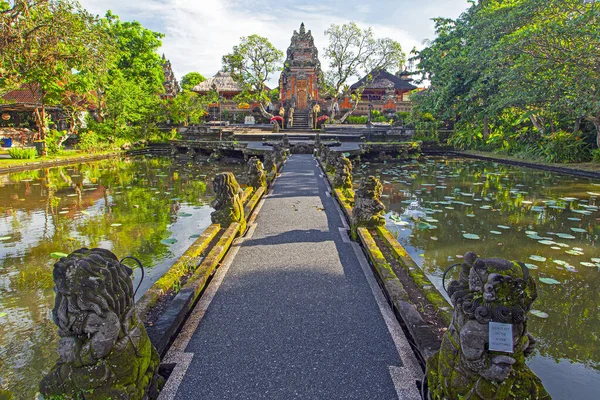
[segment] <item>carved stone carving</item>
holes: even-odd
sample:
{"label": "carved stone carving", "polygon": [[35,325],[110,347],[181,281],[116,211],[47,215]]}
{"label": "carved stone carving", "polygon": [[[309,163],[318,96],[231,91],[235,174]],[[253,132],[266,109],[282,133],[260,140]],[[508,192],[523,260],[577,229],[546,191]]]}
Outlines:
{"label": "carved stone carving", "polygon": [[352,164],[350,160],[344,156],[338,157],[335,169],[334,182],[334,187],[342,189],[352,189]]}
{"label": "carved stone carving", "polygon": [[282,138],[282,146],[283,144],[284,148],[289,149],[290,147],[290,143],[289,138],[287,134],[284,134]]}
{"label": "carved stone carving", "polygon": [[257,157],[253,157],[248,160],[247,167],[247,171],[248,185],[257,189],[260,187],[267,187],[266,177],[266,173],[262,163]]}
{"label": "carved stone carving", "polygon": [[245,220],[244,209],[240,197],[241,189],[232,172],[221,173],[216,175],[213,181],[213,190],[216,195],[216,199],[211,203],[215,210],[211,215],[212,222],[220,225],[226,229],[232,223],[237,222],[243,224]]}
{"label": "carved stone carving", "polygon": [[278,172],[281,168],[282,168],[284,163],[289,155],[289,150],[287,150],[281,143],[277,143],[273,145],[273,151],[274,161],[277,167]]}
{"label": "carved stone carving", "polygon": [[337,160],[340,155],[339,153],[333,151],[329,151],[327,155],[326,162],[326,168],[327,172],[331,173],[335,173],[335,169],[337,164]]}
{"label": "carved stone carving", "polygon": [[[448,293],[455,308],[451,326],[444,336],[440,351],[428,360],[428,381],[431,398],[438,400],[450,398],[481,399],[551,399],[540,381],[526,364],[526,358],[534,351],[535,341],[527,331],[527,315],[537,296],[536,284],[524,264],[496,258],[482,259],[470,251],[465,255],[459,279],[451,282],[448,289]],[[507,324],[512,327],[512,353],[507,353],[489,350],[489,322]]]}
{"label": "carved stone carving", "polygon": [[53,319],[57,325],[60,338],[58,346],[59,360],[47,376],[40,382],[40,391],[44,398],[82,398],[94,400],[156,398],[160,378],[158,374],[159,356],[149,339],[144,326],[138,319],[135,311],[133,286],[131,278],[132,270],[119,262],[118,258],[108,250],[83,248],[55,263],[53,273],[56,296]]}
{"label": "carved stone carving", "polygon": [[352,225],[353,229],[360,227],[368,227],[373,228],[379,226],[385,225],[385,219],[383,215],[385,207],[381,201],[381,197],[383,189],[381,182],[375,176],[370,176],[362,180],[359,188],[355,194],[355,204],[352,213]]}
{"label": "carved stone carving", "polygon": [[264,153],[264,167],[267,174],[268,178],[272,180],[277,171],[277,166],[275,160],[275,155],[273,150],[271,150]]}

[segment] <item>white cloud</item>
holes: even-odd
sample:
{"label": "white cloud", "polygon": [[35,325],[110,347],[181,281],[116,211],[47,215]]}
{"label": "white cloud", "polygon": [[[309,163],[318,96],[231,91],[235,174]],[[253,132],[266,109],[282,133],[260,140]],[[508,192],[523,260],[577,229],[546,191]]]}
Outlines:
{"label": "white cloud", "polygon": [[[320,54],[327,43],[323,31],[332,23],[341,24],[353,20],[363,27],[372,26],[377,36],[389,37],[400,42],[407,54],[415,46],[419,48],[424,37],[433,37],[433,24],[428,18],[440,15],[455,17],[466,7],[459,4],[463,1],[449,0],[423,0],[421,5],[416,6],[404,0],[383,1],[367,6],[354,0],[322,2],[313,4],[309,1],[299,2],[285,0],[257,2],[253,0],[131,0],[126,2],[113,0],[81,0],[83,6],[95,13],[103,15],[108,8],[125,20],[139,20],[145,27],[165,33],[162,51],[171,61],[178,78],[191,71],[197,71],[208,77],[214,75],[221,67],[221,57],[232,49],[241,37],[255,33],[268,38],[276,47],[285,52],[290,43],[293,31],[298,29],[301,22],[305,22],[307,29],[311,29]],[[271,84],[275,83],[279,77],[273,77]],[[326,63],[321,56],[322,65],[326,68]]]}

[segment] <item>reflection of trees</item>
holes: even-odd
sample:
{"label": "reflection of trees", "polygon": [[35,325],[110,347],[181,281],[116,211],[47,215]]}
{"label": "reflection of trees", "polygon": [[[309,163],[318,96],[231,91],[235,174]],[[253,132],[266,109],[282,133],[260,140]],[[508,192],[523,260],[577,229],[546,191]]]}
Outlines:
{"label": "reflection of trees", "polygon": [[[534,307],[548,313],[550,317],[546,321],[532,317],[530,331],[541,340],[538,347],[542,355],[557,359],[565,358],[600,369],[600,339],[596,333],[600,327],[598,312],[600,305],[600,275],[598,270],[579,265],[579,261],[588,261],[592,257],[600,257],[597,249],[600,227],[595,222],[596,215],[587,216],[574,213],[570,210],[582,207],[560,198],[573,197],[588,200],[591,185],[589,180],[483,162],[446,160],[435,164],[404,165],[400,167],[373,165],[363,172],[356,168],[355,183],[364,174],[374,174],[391,183],[384,185],[384,202],[389,209],[401,214],[406,210],[405,200],[415,200],[428,211],[440,211],[427,216],[439,221],[431,224],[438,227],[432,230],[418,230],[416,221],[409,236],[408,231],[401,235],[400,240],[424,253],[424,259],[417,261],[429,276],[440,276],[444,269],[455,262],[457,256],[471,250],[484,257],[504,257],[538,265],[540,269],[530,271],[536,277],[549,276],[566,283],[562,285],[549,286],[542,283],[538,284],[539,297]],[[526,236],[528,230],[534,231],[543,237],[550,237],[553,241],[584,249],[585,256],[573,256],[565,253],[566,247],[556,251]],[[579,273],[567,272],[552,259],[565,261],[576,267]],[[482,240],[467,240],[462,237],[463,232],[478,234]],[[528,259],[534,253],[548,258],[547,262],[536,262]],[[562,239],[549,233],[571,233],[577,239]],[[588,233],[572,233],[571,226],[587,229]],[[547,204],[543,211],[533,211],[532,207],[542,207],[547,200],[554,201]],[[422,184],[446,185],[446,189],[436,189]],[[570,217],[582,218],[580,222],[567,220]],[[509,230],[501,229],[498,225],[510,226]],[[500,231],[501,235],[494,235],[489,231]],[[448,200],[453,204],[439,204]],[[563,209],[554,209],[549,206],[554,205]],[[460,193],[469,193],[473,196],[464,196]],[[480,208],[489,205],[488,211]],[[445,196],[456,198],[450,201]],[[445,209],[448,205],[455,210]],[[523,203],[530,200],[533,204]]]}
{"label": "reflection of trees", "polygon": [[[159,242],[171,235],[169,228],[177,220],[179,207],[183,204],[194,206],[206,205],[209,199],[206,185],[218,171],[236,169],[212,164],[206,167],[183,164],[174,164],[168,159],[108,160],[68,167],[46,169],[10,176],[10,184],[0,189],[0,209],[9,226],[11,239],[2,243],[5,247],[8,255],[0,261],[0,310],[8,313],[0,325],[0,387],[7,385],[12,393],[19,393],[18,398],[33,398],[43,370],[48,370],[55,361],[57,335],[49,313],[54,301],[52,276],[53,252],[68,253],[82,247],[107,246],[119,256],[133,255],[141,259],[145,266],[152,267],[157,261],[170,255],[169,247]],[[111,227],[115,222],[122,226]]]}

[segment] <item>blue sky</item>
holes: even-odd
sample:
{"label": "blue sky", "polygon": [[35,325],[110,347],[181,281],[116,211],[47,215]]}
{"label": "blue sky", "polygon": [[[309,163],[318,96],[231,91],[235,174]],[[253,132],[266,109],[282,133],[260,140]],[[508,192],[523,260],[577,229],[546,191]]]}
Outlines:
{"label": "blue sky", "polygon": [[[241,37],[256,33],[269,39],[276,47],[285,52],[290,43],[291,37],[302,21],[312,32],[321,55],[327,43],[323,32],[332,23],[341,24],[353,21],[364,27],[372,26],[376,36],[389,37],[400,42],[406,54],[414,47],[420,48],[423,39],[434,39],[434,25],[430,18],[443,17],[457,18],[469,5],[466,0],[380,0],[376,1],[358,0],[146,0],[80,0],[81,4],[92,13],[104,15],[108,8],[125,20],[139,20],[145,27],[164,33],[162,52],[171,60],[175,73],[178,78],[191,71],[197,71],[208,77],[214,75],[220,68],[222,55],[228,53]],[[321,57],[322,67],[327,68],[327,62]],[[271,83],[277,82],[278,76],[272,78]]]}

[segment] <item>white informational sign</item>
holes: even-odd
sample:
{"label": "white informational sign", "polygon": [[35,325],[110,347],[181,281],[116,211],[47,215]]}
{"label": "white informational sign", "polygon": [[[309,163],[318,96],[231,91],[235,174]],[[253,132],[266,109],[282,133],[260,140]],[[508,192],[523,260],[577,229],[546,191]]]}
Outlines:
{"label": "white informational sign", "polygon": [[493,322],[489,322],[489,351],[495,351],[509,353],[514,353],[514,348],[512,330],[512,324],[499,323]]}
{"label": "white informational sign", "polygon": [[246,115],[244,124],[247,125],[253,125],[255,124],[255,120],[254,116],[247,116]]}

